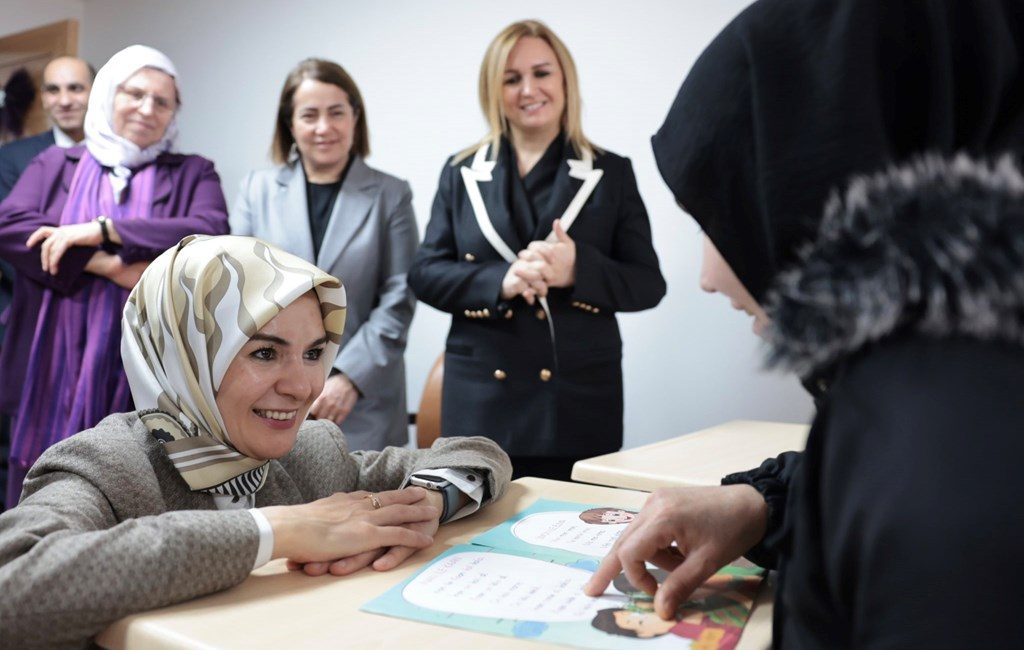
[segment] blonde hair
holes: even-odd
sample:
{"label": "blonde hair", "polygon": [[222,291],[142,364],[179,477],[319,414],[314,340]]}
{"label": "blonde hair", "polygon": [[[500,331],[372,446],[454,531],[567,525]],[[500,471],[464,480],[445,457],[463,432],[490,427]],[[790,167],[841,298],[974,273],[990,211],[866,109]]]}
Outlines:
{"label": "blonde hair", "polygon": [[582,108],[577,71],[572,57],[564,43],[547,25],[537,20],[523,20],[509,25],[494,38],[488,47],[481,65],[479,77],[479,101],[490,132],[480,141],[457,154],[453,160],[454,165],[475,153],[483,144],[490,144],[490,158],[497,158],[501,137],[509,135],[509,127],[504,111],[502,94],[505,68],[511,51],[522,37],[535,37],[544,40],[553,50],[563,73],[565,88],[565,107],[561,122],[562,128],[578,156],[582,156],[585,152],[593,156],[599,149],[583,135],[581,115]]}

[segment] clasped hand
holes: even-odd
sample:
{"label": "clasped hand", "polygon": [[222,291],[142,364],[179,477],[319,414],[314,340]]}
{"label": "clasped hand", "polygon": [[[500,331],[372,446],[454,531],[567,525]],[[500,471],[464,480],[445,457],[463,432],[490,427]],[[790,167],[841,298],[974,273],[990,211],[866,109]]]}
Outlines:
{"label": "clasped hand", "polygon": [[439,524],[441,509],[441,493],[416,487],[374,493],[381,507],[375,508],[369,492],[336,493],[328,497],[302,505],[265,507],[260,509],[270,522],[274,535],[273,558],[287,558],[290,569],[303,571],[309,575],[346,575],[371,565],[376,570],[388,570],[400,564],[417,550],[431,545]]}
{"label": "clasped hand", "polygon": [[71,246],[99,246],[102,242],[102,232],[98,223],[93,222],[57,226],[42,226],[32,233],[26,242],[26,247],[31,248],[41,241],[40,257],[42,270],[53,275],[57,275],[60,259]]}
{"label": "clasped hand", "polygon": [[559,219],[553,222],[553,233],[545,240],[532,242],[518,253],[518,259],[511,265],[502,281],[501,297],[506,301],[520,295],[532,306],[537,298],[546,296],[550,287],[568,287],[574,285],[575,277],[576,245],[563,228]]}
{"label": "clasped hand", "polygon": [[[59,226],[43,226],[34,231],[25,243],[29,249],[41,242],[40,253],[41,269],[45,272],[55,276],[58,272],[60,260],[71,246],[99,246],[102,242],[102,234],[99,224],[94,222]],[[125,264],[120,256],[98,250],[92,255],[84,268],[86,272],[105,278],[123,288],[133,289],[150,262],[144,261]]]}

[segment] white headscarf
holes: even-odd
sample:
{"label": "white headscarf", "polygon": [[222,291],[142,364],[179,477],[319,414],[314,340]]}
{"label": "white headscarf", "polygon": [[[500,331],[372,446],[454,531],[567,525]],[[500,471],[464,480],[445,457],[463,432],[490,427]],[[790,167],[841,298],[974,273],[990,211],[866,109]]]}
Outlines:
{"label": "white headscarf", "polygon": [[93,83],[84,124],[86,146],[91,155],[102,165],[112,169],[110,176],[115,196],[119,199],[131,176],[132,170],[152,161],[160,154],[171,150],[177,135],[176,115],[172,118],[161,140],[145,149],[141,149],[130,141],[114,133],[112,122],[114,97],[118,86],[126,81],[142,68],[155,68],[173,77],[177,86],[177,73],[173,63],[162,52],[144,45],[132,45],[116,53],[98,72]]}

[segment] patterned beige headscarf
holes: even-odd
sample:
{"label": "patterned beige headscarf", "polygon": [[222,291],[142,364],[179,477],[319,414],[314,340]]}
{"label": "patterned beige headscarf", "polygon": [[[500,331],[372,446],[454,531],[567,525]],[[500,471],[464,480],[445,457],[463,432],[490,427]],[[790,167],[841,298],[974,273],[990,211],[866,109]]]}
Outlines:
{"label": "patterned beige headscarf", "polygon": [[248,458],[235,450],[215,400],[221,382],[231,362],[248,340],[290,303],[313,289],[319,300],[328,342],[321,357],[326,378],[340,345],[345,320],[346,292],[339,281],[307,262],[253,237],[211,236],[189,236],[154,260],[128,298],[123,317],[122,358],[135,403],[143,423],[163,445],[175,467],[193,490],[240,497],[256,492],[266,481],[267,461]]}

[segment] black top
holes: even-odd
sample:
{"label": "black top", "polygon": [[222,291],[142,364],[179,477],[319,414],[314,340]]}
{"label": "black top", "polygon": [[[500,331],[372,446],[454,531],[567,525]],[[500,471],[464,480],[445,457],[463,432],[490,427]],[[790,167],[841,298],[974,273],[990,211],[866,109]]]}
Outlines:
{"label": "black top", "polygon": [[679,202],[700,224],[755,299],[762,300],[774,275],[793,262],[797,245],[815,233],[826,197],[855,173],[870,173],[920,152],[994,154],[1017,147],[1024,134],[1024,3],[1014,0],[895,2],[890,0],[762,0],[749,7],[722,31],[694,64],[653,142],[658,168]]}
{"label": "black top", "polygon": [[314,251],[314,259],[318,256],[336,200],[349,170],[351,166],[352,159],[351,156],[339,179],[331,183],[314,183],[306,179],[307,210]]}
{"label": "black top", "polygon": [[[538,238],[537,228],[542,216],[550,213],[554,208],[552,204],[553,190],[559,168],[563,164],[564,148],[567,144],[563,135],[559,134],[548,147],[538,162],[522,177],[517,173],[511,174],[513,180],[509,185],[509,204],[512,210],[513,218],[521,241],[529,242]],[[519,171],[515,150],[506,138],[502,146],[502,153],[506,158],[507,169]]]}
{"label": "black top", "polygon": [[984,647],[1023,648],[1024,564],[1018,557],[1024,542],[1024,504],[1016,479],[1024,449],[1024,404],[1018,388],[1024,380],[1024,264],[1020,263],[1024,245],[1024,175],[1008,161],[986,167],[963,156],[949,162],[933,157],[857,183],[847,199],[827,210],[818,239],[802,256],[800,268],[779,278],[770,302],[772,363],[803,375],[831,365],[835,379],[820,405],[803,454],[787,453],[752,471],[725,477],[724,484],[748,483],[764,494],[769,510],[767,536],[748,556],[762,565],[779,567],[774,631],[776,648],[956,648],[977,646],[978,625],[984,625]]}

